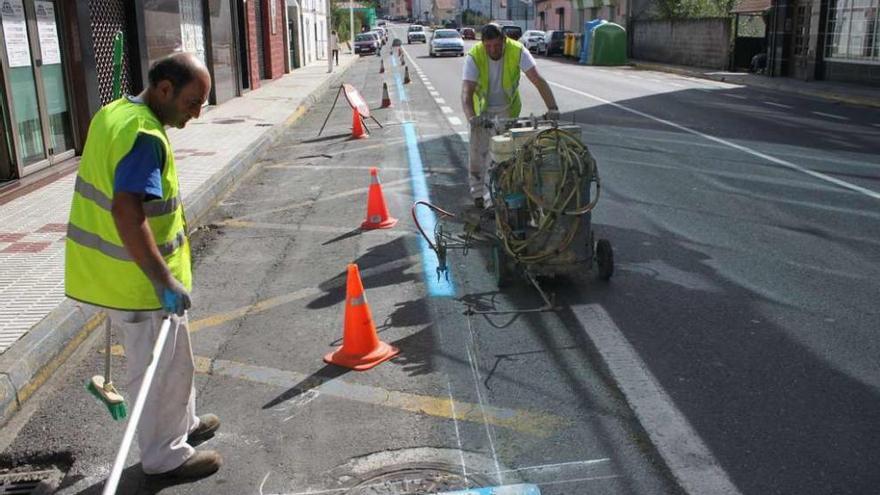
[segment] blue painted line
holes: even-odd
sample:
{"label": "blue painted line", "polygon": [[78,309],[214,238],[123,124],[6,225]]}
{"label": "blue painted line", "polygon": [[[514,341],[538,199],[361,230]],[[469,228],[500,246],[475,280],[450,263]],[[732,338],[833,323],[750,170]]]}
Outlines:
{"label": "blue painted line", "polygon": [[495,487],[491,487],[451,492],[446,492],[437,495],[540,495],[540,490],[536,485],[530,484],[519,484],[517,485],[511,485]]}
{"label": "blue painted line", "polygon": [[[407,152],[413,191],[414,201],[422,201],[431,202],[430,196],[420,152],[418,146],[418,141],[415,126],[412,122],[405,122],[402,127],[407,148]],[[448,297],[455,296],[455,290],[451,270],[447,272],[449,276],[448,281],[445,276],[439,280],[437,276],[438,258],[425,239],[420,236],[419,241],[425,281],[429,296],[434,297]],[[433,235],[437,222],[435,213],[428,208],[422,207],[417,210],[416,215],[419,223],[428,236]],[[400,74],[395,74],[395,79],[399,101],[407,101],[407,95]]]}

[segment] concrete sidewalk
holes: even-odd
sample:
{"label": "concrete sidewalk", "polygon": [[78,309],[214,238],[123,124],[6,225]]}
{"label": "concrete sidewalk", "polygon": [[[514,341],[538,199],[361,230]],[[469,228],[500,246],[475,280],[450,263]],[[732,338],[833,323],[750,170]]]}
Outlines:
{"label": "concrete sidewalk", "polygon": [[[63,277],[64,243],[72,192],[76,174],[67,173],[0,206],[0,297],[4,302],[0,310],[0,425],[4,424],[52,373],[104,319],[104,313],[65,298]],[[207,211],[238,177],[242,175],[287,127],[304,115],[323,94],[341,83],[345,72],[359,57],[340,53],[340,63],[333,73],[327,73],[326,61],[298,69],[277,80],[264,82],[262,87],[218,106],[208,108],[198,120],[191,121],[185,129],[169,129],[168,134],[175,152],[182,194],[190,228],[197,228]]]}
{"label": "concrete sidewalk", "polygon": [[658,71],[725,82],[781,91],[793,94],[827,99],[852,105],[880,108],[880,88],[876,88],[862,85],[821,81],[806,81],[785,77],[770,77],[750,73],[719,71],[718,70],[676,65],[645,61],[631,60],[630,65],[637,69]]}

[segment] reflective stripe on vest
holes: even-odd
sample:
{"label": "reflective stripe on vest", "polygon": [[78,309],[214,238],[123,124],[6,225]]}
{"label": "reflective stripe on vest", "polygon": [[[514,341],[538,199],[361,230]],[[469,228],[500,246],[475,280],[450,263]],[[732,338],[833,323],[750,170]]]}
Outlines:
{"label": "reflective stripe on vest", "polygon": [[[74,225],[69,223],[67,233],[67,238],[72,241],[86,247],[94,249],[109,257],[122,261],[134,261],[124,246],[118,246],[103,239],[96,234],[84,230]],[[186,237],[185,231],[180,230],[172,241],[158,245],[157,248],[162,256],[169,256],[185,243]]]}
{"label": "reflective stripe on vest", "polygon": [[[520,60],[523,47],[519,42],[506,38],[503,51],[502,88],[507,98],[509,118],[517,118],[521,110],[521,101],[518,89],[520,77]],[[474,108],[476,115],[481,115],[488,107],[488,100],[490,88],[489,73],[489,56],[482,42],[474,46],[469,53],[478,69],[478,79],[477,86],[474,96]]]}
{"label": "reflective stripe on vest", "polygon": [[[112,199],[82,178],[78,176],[76,181],[74,190],[85,198],[91,200],[98,206],[108,212],[112,210]],[[156,217],[173,213],[181,204],[179,195],[167,200],[159,200],[147,201],[143,203],[144,210],[146,217]]]}

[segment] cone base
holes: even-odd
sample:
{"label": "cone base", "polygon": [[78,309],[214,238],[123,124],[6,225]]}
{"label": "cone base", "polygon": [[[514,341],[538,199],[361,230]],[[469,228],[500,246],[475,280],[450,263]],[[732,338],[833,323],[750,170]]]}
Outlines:
{"label": "cone base", "polygon": [[342,347],[337,348],[337,350],[327,354],[324,358],[324,362],[351,369],[358,371],[363,371],[368,370],[386,361],[399,354],[399,349],[384,342],[380,342],[378,347],[371,352],[363,356],[351,355],[344,353]]}
{"label": "cone base", "polygon": [[370,222],[365,220],[361,225],[361,229],[365,230],[384,229],[392,228],[399,220],[395,218],[390,217],[385,220],[381,222],[377,223]]}
{"label": "cone base", "polygon": [[363,133],[365,134],[358,135],[352,134],[351,139],[365,139],[369,138],[369,134]]}

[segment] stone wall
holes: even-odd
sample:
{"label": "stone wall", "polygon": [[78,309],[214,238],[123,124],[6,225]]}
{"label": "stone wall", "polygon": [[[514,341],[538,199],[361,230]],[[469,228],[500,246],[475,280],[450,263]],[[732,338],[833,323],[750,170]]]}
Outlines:
{"label": "stone wall", "polygon": [[732,26],[728,18],[710,18],[704,19],[632,21],[632,58],[638,60],[652,61],[672,64],[719,69],[726,69],[728,65]]}

